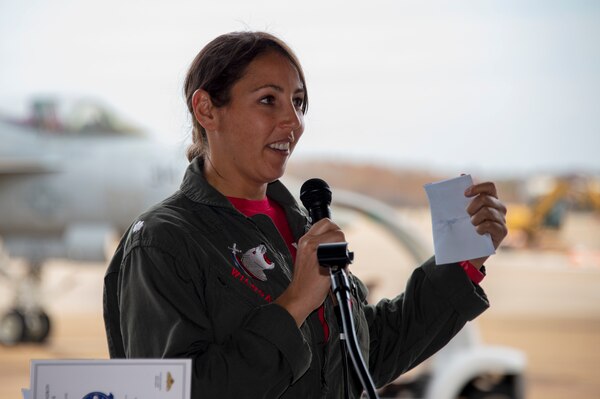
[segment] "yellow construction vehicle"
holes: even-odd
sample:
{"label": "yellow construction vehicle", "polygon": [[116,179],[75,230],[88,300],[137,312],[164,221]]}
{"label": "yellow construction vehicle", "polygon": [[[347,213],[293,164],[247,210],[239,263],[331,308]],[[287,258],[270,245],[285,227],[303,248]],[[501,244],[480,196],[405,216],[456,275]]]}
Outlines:
{"label": "yellow construction vehicle", "polygon": [[578,176],[554,178],[546,192],[534,198],[529,205],[521,204],[508,204],[507,223],[509,234],[507,241],[508,246],[525,246],[539,243],[539,236],[542,231],[557,230],[561,227],[568,209],[593,210],[600,211],[600,182],[591,178]]}

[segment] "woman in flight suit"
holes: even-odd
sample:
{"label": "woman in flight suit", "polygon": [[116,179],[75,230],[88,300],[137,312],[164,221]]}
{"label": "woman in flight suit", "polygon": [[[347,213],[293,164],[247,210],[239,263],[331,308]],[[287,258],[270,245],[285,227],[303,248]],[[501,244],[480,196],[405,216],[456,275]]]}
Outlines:
{"label": "woman in flight suit", "polygon": [[[342,359],[330,290],[329,272],[317,263],[316,250],[319,244],[346,241],[342,230],[328,218],[312,224],[279,179],[284,173],[287,161],[304,132],[304,117],[308,104],[307,88],[301,65],[286,43],[264,32],[237,32],[219,36],[200,51],[190,67],[185,84],[186,101],[194,122],[193,143],[187,154],[190,162],[179,191],[135,220],[119,245],[105,277],[105,321],[111,358],[193,358],[192,397],[223,398],[340,398],[343,392]],[[438,267],[433,257],[414,271],[401,295],[367,305],[365,287],[356,277],[352,309],[361,349],[377,386],[383,386],[442,348],[464,325],[488,308],[487,298],[479,285],[484,258]],[[498,200],[493,183],[473,185],[467,195],[472,198],[468,211],[479,234],[490,233],[496,248],[506,234],[504,205]],[[359,397],[362,387],[354,374],[350,373],[350,397]]]}

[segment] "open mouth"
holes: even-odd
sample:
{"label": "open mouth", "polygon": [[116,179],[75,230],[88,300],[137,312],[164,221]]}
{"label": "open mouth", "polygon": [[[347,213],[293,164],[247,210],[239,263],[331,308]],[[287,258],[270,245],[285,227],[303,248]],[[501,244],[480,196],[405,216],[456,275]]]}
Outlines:
{"label": "open mouth", "polygon": [[268,258],[266,253],[262,255],[264,256],[263,257],[265,261],[268,265],[271,265],[272,263],[272,261]]}
{"label": "open mouth", "polygon": [[291,147],[289,142],[276,142],[278,143],[273,143],[268,145],[269,148],[274,150],[282,152],[286,152],[286,153],[290,151],[290,147]]}

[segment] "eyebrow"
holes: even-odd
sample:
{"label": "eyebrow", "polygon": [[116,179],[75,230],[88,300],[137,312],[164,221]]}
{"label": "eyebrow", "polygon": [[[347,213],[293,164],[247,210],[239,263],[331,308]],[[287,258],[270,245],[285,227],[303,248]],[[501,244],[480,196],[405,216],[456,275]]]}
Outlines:
{"label": "eyebrow", "polygon": [[[279,92],[283,92],[284,90],[282,87],[274,84],[267,84],[256,88],[251,92],[255,92],[265,88],[271,88]],[[294,94],[300,93],[304,93],[305,91],[306,90],[302,87],[297,89],[294,92]]]}

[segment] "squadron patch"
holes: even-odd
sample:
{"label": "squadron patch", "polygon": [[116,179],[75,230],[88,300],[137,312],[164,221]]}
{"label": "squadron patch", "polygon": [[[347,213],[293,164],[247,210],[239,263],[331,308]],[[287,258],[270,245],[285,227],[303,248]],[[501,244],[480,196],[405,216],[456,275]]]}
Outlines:
{"label": "squadron patch", "polygon": [[231,252],[235,267],[242,273],[247,276],[262,281],[266,281],[267,277],[264,271],[267,270],[271,270],[275,267],[275,263],[270,260],[267,255],[267,249],[265,245],[261,244],[244,252],[237,248],[237,244],[235,242],[233,246],[228,248]]}

